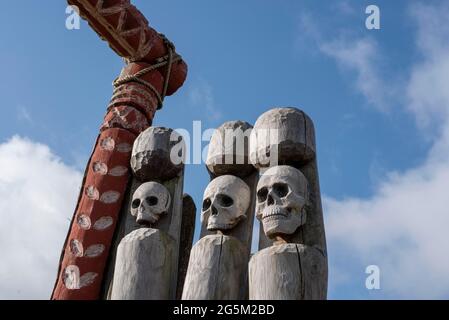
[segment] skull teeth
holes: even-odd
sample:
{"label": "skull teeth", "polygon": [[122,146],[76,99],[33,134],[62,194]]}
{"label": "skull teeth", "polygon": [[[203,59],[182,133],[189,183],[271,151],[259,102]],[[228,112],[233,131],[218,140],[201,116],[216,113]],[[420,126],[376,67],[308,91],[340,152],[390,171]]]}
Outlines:
{"label": "skull teeth", "polygon": [[145,212],[141,212],[140,216],[138,213],[136,221],[139,224],[145,225],[146,224],[152,224],[158,222],[159,218],[160,218],[159,215],[151,213],[146,214]]}
{"label": "skull teeth", "polygon": [[211,223],[213,224],[208,224],[207,229],[210,231],[221,230],[225,230],[232,229],[234,225],[235,224],[223,224]]}
{"label": "skull teeth", "polygon": [[269,207],[264,210],[262,217],[263,220],[269,220],[283,218],[287,218],[288,214],[288,212],[285,208],[277,206],[273,206],[275,207]]}

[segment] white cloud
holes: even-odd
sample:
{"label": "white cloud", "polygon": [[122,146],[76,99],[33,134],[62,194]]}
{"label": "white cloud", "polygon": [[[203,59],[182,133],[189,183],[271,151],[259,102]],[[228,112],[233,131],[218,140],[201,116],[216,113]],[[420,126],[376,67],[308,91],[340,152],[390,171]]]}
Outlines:
{"label": "white cloud", "polygon": [[205,115],[211,120],[218,120],[222,117],[222,113],[216,105],[212,87],[207,81],[200,79],[194,86],[190,88],[189,93],[189,97],[192,104],[196,107],[199,107],[205,110]]}
{"label": "white cloud", "polygon": [[449,5],[435,6],[427,6],[418,4],[411,7],[410,12],[415,21],[418,28],[416,44],[421,51],[423,58],[423,62],[415,66],[412,72],[409,84],[406,89],[408,100],[407,108],[416,116],[418,125],[423,128],[435,124],[435,119],[440,125],[449,126],[447,122],[449,118],[449,91],[448,87],[449,79],[449,43],[448,39],[449,31],[449,26],[446,21],[449,14]]}
{"label": "white cloud", "polygon": [[[332,264],[330,268],[330,283],[333,289],[359,279],[359,275],[352,274],[355,265],[363,275],[366,265],[377,264],[381,269],[382,296],[392,298],[447,298],[449,294],[449,255],[449,241],[446,236],[449,223],[449,88],[449,26],[446,21],[449,14],[449,4],[442,5],[416,4],[410,6],[409,15],[416,28],[416,48],[421,58],[412,66],[410,74],[402,74],[398,76],[409,80],[404,83],[396,82],[377,72],[375,67],[383,55],[376,41],[367,37],[351,38],[331,35],[338,40],[327,40],[315,28],[308,26],[309,34],[317,44],[319,50],[336,61],[344,73],[351,72],[356,74],[355,85],[370,105],[381,111],[387,111],[392,105],[391,100],[399,102],[403,110],[413,115],[422,134],[432,136],[432,147],[423,165],[400,172],[379,172],[374,182],[375,190],[371,197],[364,199],[354,197],[340,200],[324,197],[328,243]],[[364,283],[360,282],[359,287],[363,288]]]}
{"label": "white cloud", "polygon": [[[418,127],[432,131],[437,127],[439,131],[425,162],[420,166],[401,172],[391,172],[385,174],[377,180],[376,189],[372,197],[365,199],[351,198],[340,200],[325,197],[325,205],[328,241],[330,248],[330,255],[339,255],[339,262],[345,257],[363,267],[374,263],[381,267],[382,289],[386,297],[395,298],[446,298],[449,294],[449,255],[449,241],[447,237],[447,229],[449,225],[449,199],[448,195],[449,175],[449,41],[449,29],[446,22],[449,11],[449,5],[433,6],[420,4],[412,6],[410,12],[412,21],[416,22],[417,32],[417,47],[422,59],[413,66],[408,82],[401,90],[403,97],[396,99],[403,101],[403,108],[416,117]],[[323,44],[323,52],[333,57],[346,68],[355,70],[359,75],[357,83],[360,90],[370,102],[378,107],[380,105],[368,94],[377,90],[380,94],[389,81],[375,74],[371,79],[370,61],[372,52],[377,52],[374,44],[363,39],[356,39],[351,43]],[[332,282],[333,277],[341,278],[345,268],[340,262],[330,268]],[[341,274],[333,275],[334,270]],[[349,280],[352,275],[345,275]]]}
{"label": "white cloud", "polygon": [[357,13],[355,9],[351,3],[347,0],[341,0],[335,3],[334,4],[335,8],[340,12],[343,14],[350,15]]}
{"label": "white cloud", "polygon": [[29,111],[26,107],[22,106],[19,106],[17,112],[17,118],[22,121],[29,122],[27,123],[32,123],[34,122],[32,117]]}
{"label": "white cloud", "polygon": [[383,62],[378,58],[381,56],[376,42],[368,37],[354,40],[347,39],[342,37],[336,40],[320,43],[319,47],[322,52],[336,60],[336,61],[341,68],[349,70],[355,73],[356,77],[355,86],[371,105],[382,111],[386,112],[391,107],[391,103],[387,102],[392,98],[393,93],[391,85],[387,86],[378,71],[379,67]]}
{"label": "white cloud", "polygon": [[81,173],[61,162],[59,158],[55,156],[47,146],[16,136],[0,145],[0,214],[2,218],[0,225],[0,248],[2,255],[0,262],[0,299],[49,299],[55,281],[60,254],[76,202],[81,181]]}
{"label": "white cloud", "polygon": [[[299,31],[300,35],[297,40],[300,47],[301,51],[310,50],[311,45],[327,56],[333,59],[341,69],[345,77],[349,76],[355,77],[354,86],[370,105],[383,112],[387,112],[394,104],[392,100],[395,96],[397,89],[391,82],[386,83],[378,70],[385,69],[385,61],[382,57],[381,51],[376,41],[368,35],[358,38],[350,35],[351,33],[345,30],[341,31],[336,35],[329,37],[329,32],[335,32],[336,28],[325,31],[322,25],[317,23],[318,19],[306,11],[303,11],[299,18]],[[345,2],[339,2],[336,6],[338,11],[344,16],[348,15],[350,10],[354,9]]]}
{"label": "white cloud", "polygon": [[316,17],[307,11],[303,10],[299,17],[299,36],[296,41],[302,51],[310,52],[312,47],[335,61],[345,78],[354,77],[354,86],[357,92],[363,96],[369,105],[382,112],[387,112],[403,99],[399,94],[403,88],[400,88],[403,84],[400,78],[394,78],[389,74],[388,82],[384,81],[385,76],[383,73],[388,69],[387,60],[383,57],[381,49],[373,36],[368,31],[361,37],[354,37],[352,30],[342,29],[339,30],[336,21],[346,21],[348,15],[352,15],[356,13],[355,8],[351,6],[348,2],[344,1],[333,4],[334,10],[342,20],[336,19],[329,19],[331,26],[326,26]]}
{"label": "white cloud", "polygon": [[[325,198],[326,226],[331,255],[336,254],[351,257],[356,257],[362,266],[373,264],[379,265],[382,273],[382,288],[388,297],[415,298],[441,298],[449,295],[449,256],[445,254],[449,249],[449,242],[447,238],[447,226],[449,226],[449,200],[447,194],[447,187],[449,179],[449,165],[440,165],[436,167],[430,164],[409,171],[403,174],[391,173],[385,178],[373,197],[366,199],[353,198],[340,200]],[[344,268],[337,266],[341,273]]]}

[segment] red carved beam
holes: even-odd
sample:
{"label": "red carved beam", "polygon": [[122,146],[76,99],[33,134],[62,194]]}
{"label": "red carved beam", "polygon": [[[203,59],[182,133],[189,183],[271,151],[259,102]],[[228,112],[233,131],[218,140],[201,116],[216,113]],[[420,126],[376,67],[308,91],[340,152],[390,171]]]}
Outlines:
{"label": "red carved beam", "polygon": [[[88,163],[76,209],[62,254],[57,278],[52,298],[58,300],[88,300],[99,299],[103,276],[122,202],[127,188],[130,171],[129,164],[133,143],[138,134],[150,126],[158,105],[158,100],[155,93],[144,85],[137,82],[129,82],[118,87],[112,99],[100,130],[93,153]],[[158,92],[162,92],[163,82],[163,76],[156,70],[141,77],[145,81],[150,83]],[[140,63],[131,63],[122,71],[122,76],[131,75],[148,66]]]}
{"label": "red carved beam", "polygon": [[[159,59],[168,55],[167,45],[164,42],[164,36],[155,31],[153,28],[149,27],[148,22],[141,12],[127,0],[68,0],[68,4],[78,6],[81,16],[87,20],[89,24],[99,35],[103,39],[108,42],[111,48],[120,56],[130,61],[140,61],[152,64],[157,63]],[[171,95],[183,85],[187,75],[187,66],[182,59],[172,64],[170,74],[167,95]],[[161,72],[164,76],[168,69],[162,68]]]}
{"label": "red carved beam", "polygon": [[127,188],[130,173],[129,164],[133,142],[139,134],[151,125],[154,115],[165,95],[171,95],[184,83],[187,73],[187,66],[176,52],[173,45],[164,37],[148,26],[147,19],[127,0],[68,0],[69,4],[78,6],[81,14],[101,37],[108,42],[113,50],[129,62],[115,84],[115,89],[92,154],[88,162],[76,208],[61,256],[58,273],[52,296],[54,300],[94,300],[100,298],[103,278],[116,225]]}

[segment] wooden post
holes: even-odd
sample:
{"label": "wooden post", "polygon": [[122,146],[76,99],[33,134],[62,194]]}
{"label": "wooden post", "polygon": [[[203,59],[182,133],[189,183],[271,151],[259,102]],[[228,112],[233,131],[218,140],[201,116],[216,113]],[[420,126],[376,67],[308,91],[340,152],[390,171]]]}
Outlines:
{"label": "wooden post", "polygon": [[180,243],[178,270],[178,277],[177,292],[176,296],[177,300],[181,299],[189,262],[193,241],[195,229],[196,212],[197,208],[191,196],[185,193],[183,198],[182,213],[182,221]]}
{"label": "wooden post", "polygon": [[170,287],[170,279],[173,272],[175,272],[173,256],[175,247],[174,240],[164,232],[157,229],[149,228],[141,228],[132,232],[122,239],[118,248],[114,279],[111,296],[111,300],[166,300],[171,298]]}
{"label": "wooden post", "polygon": [[249,265],[250,275],[250,280],[249,295],[251,300],[311,300],[326,299],[326,293],[323,287],[323,277],[326,271],[321,252],[303,245],[294,243],[286,243],[284,244],[274,245],[257,252],[252,258]]}
{"label": "wooden post", "polygon": [[176,257],[176,242],[167,232],[157,229],[160,223],[171,213],[172,201],[170,193],[165,186],[157,182],[152,181],[141,184],[138,189],[134,192],[131,203],[131,214],[136,220],[140,227],[125,236],[120,242],[117,251],[113,282],[112,286],[111,299],[118,300],[137,300],[160,299],[169,299],[171,295],[171,281],[173,273],[177,272],[175,267]]}
{"label": "wooden post", "polygon": [[[139,136],[134,144],[131,161],[134,177],[127,200],[122,212],[122,217],[116,233],[110,260],[108,264],[107,276],[104,287],[104,297],[114,299],[175,299],[178,289],[178,267],[186,263],[178,257],[180,253],[191,247],[191,240],[193,230],[181,233],[181,227],[183,223],[189,225],[192,213],[191,208],[182,209],[185,201],[183,196],[184,150],[184,142],[180,136],[171,129],[155,127],[150,127]],[[136,222],[135,213],[136,199],[145,198],[152,196],[138,197],[138,191],[149,183],[158,183],[166,188],[171,200],[170,208],[157,222],[151,225],[151,230],[141,231],[142,225]],[[148,291],[140,287],[142,282],[148,286],[152,278],[145,278],[140,275],[143,270],[150,272],[152,276],[159,274],[161,279],[165,279],[162,284],[165,290]],[[177,163],[173,162],[172,154],[174,149],[180,146],[181,154],[176,153]],[[156,260],[161,259],[165,261],[163,268]],[[159,242],[163,240],[165,246],[161,248]],[[184,220],[183,212],[189,213]],[[139,236],[142,231],[148,236]],[[133,270],[129,271],[129,265],[133,265]],[[167,170],[154,170],[159,167]],[[154,270],[150,269],[152,265]]]}
{"label": "wooden post", "polygon": [[248,295],[247,278],[247,267],[250,255],[255,201],[255,190],[258,176],[257,172],[249,162],[249,137],[252,126],[239,120],[225,123],[216,130],[211,140],[206,164],[211,176],[211,181],[205,191],[202,209],[202,226],[200,239],[192,248],[182,299],[190,300],[201,299],[246,299]]}
{"label": "wooden post", "polygon": [[185,81],[187,73],[187,65],[175,51],[175,47],[167,38],[148,26],[148,20],[127,0],[68,0],[69,4],[79,7],[80,15],[85,18],[102,39],[106,40],[114,51],[124,58],[128,63],[115,85],[114,93],[98,137],[87,166],[76,208],[61,255],[56,282],[51,298],[64,300],[73,299],[91,300],[100,298],[105,267],[108,260],[112,239],[129,181],[129,160],[133,143],[138,134],[151,125],[156,109],[161,108],[164,96],[173,94]]}
{"label": "wooden post", "polygon": [[[247,184],[251,191],[250,205],[245,213],[247,218],[235,227],[230,234],[240,240],[245,248],[246,255],[249,257],[251,251],[252,233],[256,198],[255,194],[258,178],[258,172],[251,163],[249,158],[250,138],[252,127],[249,123],[242,121],[229,121],[221,125],[212,136],[206,161],[206,165],[211,177],[211,181],[216,178],[223,175],[233,175],[240,178]],[[200,238],[215,233],[207,229],[207,219],[203,219],[202,221]]]}
{"label": "wooden post", "polygon": [[221,234],[206,235],[194,245],[191,252],[189,265],[182,298],[184,300],[234,300],[246,296],[246,287],[241,285],[246,282],[247,259],[245,259],[245,249],[241,242],[235,237]]}
{"label": "wooden post", "polygon": [[303,112],[295,108],[275,108],[261,115],[257,121],[251,136],[251,160],[256,167],[261,170],[262,175],[257,187],[257,216],[261,223],[259,243],[259,252],[252,256],[249,266],[250,299],[327,299],[327,253],[317,166],[314,127],[310,118]]}

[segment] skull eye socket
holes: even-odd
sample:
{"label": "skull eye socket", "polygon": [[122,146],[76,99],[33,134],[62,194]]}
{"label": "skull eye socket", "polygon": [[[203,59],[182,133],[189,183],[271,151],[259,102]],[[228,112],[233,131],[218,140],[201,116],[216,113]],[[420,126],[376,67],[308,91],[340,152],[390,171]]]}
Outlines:
{"label": "skull eye socket", "polygon": [[158,201],[158,198],[153,196],[149,196],[151,197],[148,197],[145,199],[148,204],[148,205],[152,206],[157,205]]}
{"label": "skull eye socket", "polygon": [[265,202],[265,201],[267,197],[268,191],[269,190],[265,187],[257,191],[257,195],[259,203],[260,202]]}
{"label": "skull eye socket", "polygon": [[136,199],[132,201],[132,208],[135,209],[139,207],[140,205],[140,199]]}
{"label": "skull eye socket", "polygon": [[218,203],[220,206],[225,207],[229,207],[233,205],[234,203],[233,199],[227,195],[219,194],[217,197]]}
{"label": "skull eye socket", "polygon": [[284,197],[287,195],[289,190],[288,185],[281,183],[277,183],[273,185],[273,190],[276,195],[282,198],[283,197]]}
{"label": "skull eye socket", "polygon": [[211,205],[211,200],[208,198],[204,200],[202,206],[202,210],[204,211],[208,209]]}

